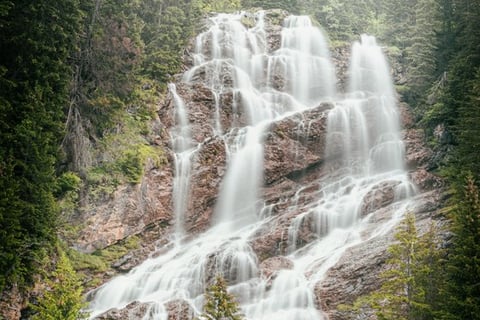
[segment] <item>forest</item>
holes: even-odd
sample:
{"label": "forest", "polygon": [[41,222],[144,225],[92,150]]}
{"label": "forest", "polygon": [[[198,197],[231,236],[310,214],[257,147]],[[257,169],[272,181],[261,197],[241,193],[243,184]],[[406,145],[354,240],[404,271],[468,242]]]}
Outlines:
{"label": "forest", "polygon": [[[357,38],[362,33],[372,34],[404,65],[406,80],[395,87],[402,100],[408,103],[415,117],[415,126],[424,130],[427,143],[434,153],[434,162],[430,170],[448,181],[448,195],[443,212],[447,221],[446,239],[437,239],[435,230],[421,236],[416,234],[414,219],[408,215],[396,232],[397,243],[390,248],[392,271],[383,274],[384,284],[379,292],[359,299],[353,306],[344,306],[345,310],[358,310],[367,305],[375,311],[378,319],[480,319],[480,99],[480,1],[464,0],[343,0],[218,0],[93,0],[89,1],[69,0],[48,1],[0,0],[0,300],[8,302],[14,289],[26,297],[39,280],[48,289],[43,297],[34,301],[23,316],[35,319],[78,319],[83,305],[83,283],[67,243],[76,210],[89,210],[83,206],[89,198],[104,197],[122,183],[139,183],[148,157],[160,164],[167,160],[151,145],[151,134],[146,123],[155,118],[156,104],[167,96],[167,84],[184,69],[183,58],[191,40],[202,28],[203,19],[214,12],[230,12],[259,9],[284,9],[291,13],[308,15],[327,32],[331,47],[340,46]],[[237,310],[226,293],[228,307]],[[239,315],[231,315],[230,319],[240,319]]]}

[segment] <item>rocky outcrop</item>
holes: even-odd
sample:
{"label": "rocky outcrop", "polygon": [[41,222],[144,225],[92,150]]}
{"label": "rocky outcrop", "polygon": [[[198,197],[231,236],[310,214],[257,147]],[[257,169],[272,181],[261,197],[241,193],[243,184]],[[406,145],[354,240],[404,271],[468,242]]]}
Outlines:
{"label": "rocky outcrop", "polygon": [[130,236],[140,233],[146,229],[151,225],[160,223],[169,224],[172,217],[172,206],[171,202],[172,194],[173,172],[169,166],[159,168],[155,167],[147,167],[145,175],[140,184],[134,185],[125,185],[121,186],[110,195],[109,201],[94,204],[84,218],[84,227],[74,245],[79,251],[90,252],[104,248]]}
{"label": "rocky outcrop", "polygon": [[210,224],[214,205],[218,195],[221,181],[226,169],[226,151],[225,142],[217,136],[206,141],[201,145],[199,150],[195,155],[193,162],[193,173],[191,179],[191,190],[185,225],[187,230],[191,233],[196,233],[205,230]]}
{"label": "rocky outcrop", "polygon": [[128,305],[124,308],[120,309],[113,309],[106,312],[101,315],[97,316],[96,319],[103,320],[114,320],[137,319],[142,319],[150,308],[149,304],[137,302],[133,302]]}
{"label": "rocky outcrop", "polygon": [[[319,177],[326,177],[329,173],[324,164],[327,160],[334,161],[338,155],[333,152],[328,160],[325,154],[328,112],[334,107],[329,102],[314,108],[290,115],[271,124],[264,133],[264,179],[261,193],[266,206],[260,215],[271,218],[247,241],[259,263],[260,276],[272,281],[280,270],[293,268],[293,262],[284,256],[291,246],[299,248],[323,236],[314,230],[312,218],[308,215],[299,220],[296,239],[289,239],[289,229],[295,219],[310,210],[312,204],[321,197]],[[197,146],[192,158],[192,172],[184,227],[188,234],[194,235],[207,229],[210,225],[221,182],[225,174],[227,157],[226,140],[235,138],[239,128],[247,123],[248,115],[245,110],[235,107],[242,99],[242,95],[229,89],[234,79],[227,63],[216,66],[206,65],[196,70],[189,83],[178,83],[177,93],[185,102],[193,140]],[[158,136],[157,144],[165,146],[170,162],[162,168],[149,167],[140,185],[120,186],[107,202],[97,204],[90,210],[76,247],[88,252],[110,245],[132,234],[148,235],[154,225],[157,231],[144,238],[145,248],[135,253],[130,253],[116,261],[113,266],[118,272],[127,272],[144,259],[161,238],[163,246],[168,247],[167,226],[172,225],[173,207],[172,203],[173,173],[173,148],[166,132],[174,131],[176,122],[175,107],[172,97],[168,96],[159,108],[160,127],[163,134]],[[388,257],[386,249],[392,241],[392,231],[348,249],[340,259],[315,286],[316,303],[332,319],[348,319],[348,315],[338,311],[339,304],[350,304],[359,296],[377,289],[380,285],[378,277]],[[425,145],[422,131],[415,128],[413,119],[406,104],[400,104],[404,130],[403,134],[406,151],[406,160],[411,180],[415,183],[418,193],[413,210],[419,218],[419,225],[427,225],[439,209],[443,181],[429,172],[432,153]],[[371,215],[364,237],[374,228],[375,224],[390,218],[396,195],[397,182],[385,181],[371,189],[361,204],[360,217]],[[141,318],[148,310],[148,305],[135,302],[121,310],[110,310],[98,319],[116,319]],[[193,312],[187,301],[176,300],[166,304],[170,319],[191,319]],[[222,94],[217,95],[209,83],[213,68],[221,68],[225,87]],[[348,51],[347,47],[338,47],[333,54],[339,71],[344,75],[347,71]],[[280,41],[278,26],[269,25],[267,44],[271,50],[278,48]],[[216,258],[213,254],[206,269],[211,271]],[[283,86],[283,79],[275,80],[278,88]],[[339,86],[346,86],[343,75],[339,81]],[[205,277],[209,282],[213,276],[213,272]]]}
{"label": "rocky outcrop", "polygon": [[362,200],[361,211],[361,216],[364,216],[377,210],[385,207],[392,203],[395,199],[395,188],[398,184],[398,182],[392,181],[387,181],[373,187]]}
{"label": "rocky outcrop", "polygon": [[271,279],[275,277],[277,273],[281,270],[288,269],[293,269],[293,262],[289,259],[285,257],[281,256],[276,256],[265,260],[259,266],[261,273],[262,276],[268,279]]}
{"label": "rocky outcrop", "polygon": [[[330,320],[340,320],[359,319],[357,314],[352,314],[338,310],[338,305],[352,305],[358,297],[365,295],[378,289],[381,283],[380,273],[386,269],[385,263],[388,257],[387,249],[393,242],[393,230],[386,230],[381,235],[348,249],[341,258],[328,272],[324,280],[318,283],[315,288],[315,293],[318,305],[328,314]],[[444,196],[440,188],[431,191],[422,193],[416,196],[412,202],[414,206],[409,209],[416,214],[416,223],[419,234],[426,232],[433,221],[438,224],[443,224],[442,217],[440,213]],[[371,219],[371,228],[375,228],[376,222],[390,218],[392,210],[387,207],[382,210],[377,211]],[[369,319],[366,314],[360,319]]]}
{"label": "rocky outcrop", "polygon": [[169,302],[165,305],[168,314],[167,319],[168,320],[177,320],[190,319],[194,316],[194,312],[191,306],[187,302],[183,300],[178,299]]}
{"label": "rocky outcrop", "polygon": [[317,303],[321,308],[325,312],[329,315],[329,320],[344,320],[349,319],[346,314],[338,311],[339,304],[352,305],[356,298],[374,291],[380,287],[381,283],[379,279],[379,275],[384,269],[384,265],[387,258],[386,250],[391,242],[391,236],[387,235],[386,236],[378,237],[371,241],[365,242],[358,246],[348,249],[341,259],[329,270],[325,280],[318,283],[315,288],[315,295],[317,299]]}
{"label": "rocky outcrop", "polygon": [[328,112],[334,105],[325,103],[316,108],[300,113],[293,115],[273,124],[266,136],[264,149],[265,159],[264,167],[265,171],[264,175],[265,183],[269,185],[283,177],[288,177],[304,171],[313,166],[318,165],[324,160],[324,156],[326,136],[326,123]]}
{"label": "rocky outcrop", "polygon": [[0,318],[9,319],[20,319],[21,317],[22,309],[26,307],[28,298],[21,292],[17,285],[15,285],[0,292]]}

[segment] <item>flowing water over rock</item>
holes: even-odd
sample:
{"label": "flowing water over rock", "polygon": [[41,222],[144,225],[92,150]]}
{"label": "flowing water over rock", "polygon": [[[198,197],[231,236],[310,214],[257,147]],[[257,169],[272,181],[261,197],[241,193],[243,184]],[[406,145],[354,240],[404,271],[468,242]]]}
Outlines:
{"label": "flowing water over rock", "polygon": [[[175,121],[170,130],[175,157],[174,206],[177,227],[174,244],[124,275],[115,278],[94,292],[90,307],[92,319],[112,308],[122,308],[136,301],[146,308],[144,319],[168,319],[172,304],[182,305],[183,318],[192,318],[202,312],[204,289],[218,273],[223,275],[230,285],[229,289],[236,296],[247,319],[307,320],[325,318],[314,288],[325,279],[327,271],[337,263],[347,249],[390,231],[405,211],[414,192],[404,167],[404,146],[400,133],[400,122],[387,63],[373,37],[364,36],[352,48],[349,89],[344,99],[337,98],[335,73],[323,33],[305,16],[291,16],[284,19],[280,45],[274,49],[268,42],[266,14],[260,11],[255,17],[256,25],[249,29],[242,24],[243,14],[221,14],[212,18],[210,28],[197,37],[193,67],[184,74],[182,86],[190,88],[202,86],[212,95],[211,116],[202,123],[205,132],[200,134],[191,119],[195,116],[172,83],[169,88],[174,101]],[[219,140],[224,144],[225,172],[220,173],[221,181],[207,230],[189,239],[184,226],[188,210],[200,210],[191,206],[195,162],[212,143]],[[389,207],[389,215],[380,223],[371,223],[378,209]],[[287,173],[276,176],[275,171],[282,171],[282,159],[288,159]],[[288,141],[287,148],[276,147],[275,141]],[[316,171],[316,178],[308,174]],[[281,164],[273,167],[271,161]]]}

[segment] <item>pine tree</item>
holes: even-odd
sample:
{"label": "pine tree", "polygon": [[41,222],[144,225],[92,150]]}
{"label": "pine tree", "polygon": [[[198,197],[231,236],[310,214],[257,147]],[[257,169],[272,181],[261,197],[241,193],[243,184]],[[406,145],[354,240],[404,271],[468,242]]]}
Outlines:
{"label": "pine tree", "polygon": [[452,222],[453,242],[447,265],[448,279],[448,284],[446,294],[444,298],[445,303],[446,315],[443,315],[442,319],[480,319],[480,192],[470,174],[466,179],[463,193],[457,206],[453,213]]}
{"label": "pine tree", "polygon": [[32,305],[32,309],[37,312],[32,318],[32,320],[76,320],[86,316],[80,312],[83,305],[82,287],[79,279],[72,267],[67,257],[63,251],[60,251],[56,268],[45,282],[46,288],[36,305]]}
{"label": "pine tree", "polygon": [[227,286],[225,280],[221,276],[217,276],[214,283],[209,287],[207,289],[205,295],[205,300],[204,311],[200,318],[202,320],[241,320],[242,316],[240,315],[238,305],[235,301],[234,297],[227,292]]}
{"label": "pine tree", "polygon": [[0,62],[0,230],[0,293],[3,289],[3,285],[17,283],[21,285],[28,282],[45,253],[54,243],[57,211],[53,194],[55,189],[55,165],[58,158],[58,148],[63,131],[63,107],[67,105],[69,84],[72,72],[67,60],[75,49],[82,14],[79,10],[79,1],[33,1],[19,0],[14,2],[4,1],[0,5],[0,51],[2,55]]}
{"label": "pine tree", "polygon": [[408,212],[399,226],[395,235],[397,242],[388,248],[390,256],[386,263],[389,268],[380,275],[384,282],[379,290],[357,300],[352,309],[358,312],[365,307],[373,308],[379,320],[405,320],[434,319],[433,311],[435,307],[439,287],[442,277],[440,262],[441,252],[438,247],[437,229],[433,226],[424,236],[419,237],[415,224],[415,215]]}
{"label": "pine tree", "polygon": [[415,24],[412,28],[412,44],[406,49],[408,66],[407,71],[410,86],[416,99],[425,95],[426,90],[437,77],[437,62],[435,53],[437,48],[437,33],[440,28],[439,14],[440,10],[436,0],[418,0],[414,8]]}

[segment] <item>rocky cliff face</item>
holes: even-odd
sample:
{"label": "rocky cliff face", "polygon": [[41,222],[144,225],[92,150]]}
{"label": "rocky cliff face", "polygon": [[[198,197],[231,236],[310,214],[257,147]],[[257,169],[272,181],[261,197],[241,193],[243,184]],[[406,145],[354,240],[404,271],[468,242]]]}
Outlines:
{"label": "rocky cliff face", "polygon": [[[291,242],[288,232],[294,218],[307,211],[312,200],[318,198],[320,178],[330,175],[329,168],[325,167],[327,123],[328,114],[333,107],[332,103],[323,103],[313,108],[287,116],[271,124],[264,134],[264,177],[262,185],[262,195],[266,204],[264,213],[272,218],[248,241],[252,249],[257,256],[262,278],[273,279],[280,270],[292,269],[292,262],[284,256]],[[98,204],[85,214],[85,225],[75,246],[81,250],[89,252],[106,247],[131,235],[145,234],[154,227],[165,242],[174,222],[172,203],[173,167],[173,147],[167,133],[175,124],[175,104],[170,95],[159,107],[158,143],[164,146],[170,160],[167,165],[160,168],[147,166],[144,177],[139,185],[119,187],[107,202]],[[210,71],[206,69],[188,84],[178,83],[177,92],[185,102],[189,121],[192,125],[192,139],[200,145],[193,161],[185,228],[189,235],[194,235],[209,228],[222,179],[226,172],[227,150],[224,141],[217,136],[210,122],[215,112],[219,112],[218,118],[223,129],[227,130],[245,125],[247,115],[235,107],[235,95],[232,90],[225,90],[218,99],[221,109],[217,109],[214,94],[205,83]],[[325,278],[317,283],[315,290],[316,304],[332,319],[347,319],[336,309],[339,304],[353,302],[355,298],[379,287],[378,276],[387,258],[386,249],[393,239],[390,233],[348,248],[343,256],[327,272]],[[402,132],[406,150],[405,156],[410,178],[418,189],[415,198],[415,206],[408,209],[416,213],[421,231],[432,219],[439,219],[437,213],[442,203],[442,180],[427,171],[432,152],[425,146],[421,130],[415,127],[406,104],[400,103],[403,126]],[[394,199],[394,186],[386,182],[377,186],[364,200],[361,215],[372,214],[367,230],[375,228],[375,223],[389,219]],[[149,309],[144,304],[135,303],[122,310],[111,310],[98,319],[111,319],[140,318]],[[307,219],[302,222],[294,245],[299,248],[308,244],[319,237]],[[268,22],[268,44],[272,50],[280,47],[280,29],[271,18]],[[171,319],[190,319],[192,313],[188,306],[181,301],[168,306],[172,311]],[[347,71],[343,62],[349,53],[344,47],[334,52],[335,59],[340,65],[336,70]],[[131,254],[117,263],[117,267],[125,264],[125,260],[139,262],[147,255],[144,249],[137,258]],[[145,237],[145,242],[156,243],[158,238]],[[398,70],[394,70],[396,79],[403,79]],[[284,84],[280,77],[276,85],[280,89]],[[337,154],[331,152],[328,161],[336,158]],[[227,79],[230,75],[227,70],[224,75]]]}

